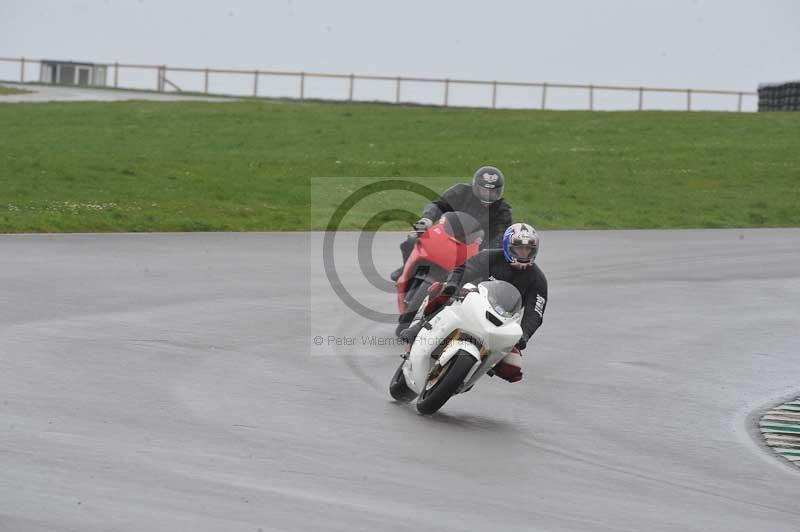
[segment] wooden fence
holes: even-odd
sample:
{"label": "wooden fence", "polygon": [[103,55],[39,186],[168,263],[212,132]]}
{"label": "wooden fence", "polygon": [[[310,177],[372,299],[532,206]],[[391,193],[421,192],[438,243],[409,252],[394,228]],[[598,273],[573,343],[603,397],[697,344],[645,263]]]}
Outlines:
{"label": "wooden fence", "polygon": [[[455,86],[483,86],[491,89],[490,101],[480,107],[498,108],[498,92],[505,87],[527,88],[540,90],[535,101],[532,97],[530,108],[548,109],[548,93],[562,89],[585,91],[585,109],[596,110],[596,93],[603,91],[628,92],[636,99],[636,110],[646,110],[646,94],[681,94],[685,100],[684,110],[693,111],[693,95],[712,95],[722,98],[735,98],[737,112],[743,111],[743,98],[757,98],[757,92],[725,90],[609,85],[591,85],[541,82],[490,81],[469,79],[366,75],[284,71],[178,67],[164,65],[115,63],[91,63],[107,69],[106,86],[116,88],[135,88],[120,84],[120,71],[127,69],[153,70],[153,89],[160,92],[185,92],[169,78],[170,73],[196,73],[201,77],[203,90],[192,91],[210,95],[217,94],[209,90],[209,80],[212,75],[240,75],[252,76],[252,93],[236,95],[241,96],[266,97],[259,93],[260,79],[268,77],[288,77],[296,79],[296,97],[301,100],[307,99],[306,83],[310,79],[338,79],[347,82],[347,101],[367,101],[355,98],[355,90],[358,81],[378,81],[394,84],[394,103],[418,103],[403,99],[403,88],[405,83],[436,84],[440,86],[441,101],[432,105],[451,106],[451,89]],[[42,62],[38,59],[0,57],[0,62],[19,62],[19,82],[26,82],[26,66]]]}

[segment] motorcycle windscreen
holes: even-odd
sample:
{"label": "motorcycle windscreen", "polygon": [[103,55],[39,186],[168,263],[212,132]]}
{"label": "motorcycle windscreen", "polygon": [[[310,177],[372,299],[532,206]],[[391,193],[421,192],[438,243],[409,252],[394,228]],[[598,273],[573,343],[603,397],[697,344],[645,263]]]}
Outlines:
{"label": "motorcycle windscreen", "polygon": [[460,242],[468,245],[474,243],[483,238],[484,232],[479,222],[474,217],[469,214],[464,212],[457,211],[446,213],[443,217],[445,220],[445,232]]}
{"label": "motorcycle windscreen", "polygon": [[485,288],[487,299],[493,310],[499,315],[506,318],[512,317],[519,313],[521,309],[522,299],[519,291],[511,284],[505,281],[497,280],[480,282],[479,286]]}

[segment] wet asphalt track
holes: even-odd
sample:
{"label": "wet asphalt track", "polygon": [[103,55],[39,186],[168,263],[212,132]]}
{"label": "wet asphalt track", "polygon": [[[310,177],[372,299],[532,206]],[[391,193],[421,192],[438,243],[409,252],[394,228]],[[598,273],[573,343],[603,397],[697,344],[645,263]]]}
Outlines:
{"label": "wet asphalt track", "polygon": [[49,102],[102,101],[106,102],[139,100],[158,101],[195,101],[226,102],[237,101],[231,98],[189,95],[172,92],[168,93],[162,93],[126,90],[115,90],[87,87],[72,87],[56,85],[34,84],[0,83],[0,84],[8,87],[25,89],[32,92],[0,96],[0,103],[36,103]]}
{"label": "wet asphalt track", "polygon": [[[0,236],[0,531],[25,531],[492,530],[591,531],[797,531],[800,527],[800,475],[759,445],[750,414],[800,390],[800,230],[735,230],[664,232],[545,232],[540,262],[550,281],[550,302],[543,327],[525,354],[526,380],[512,386],[490,378],[446,405],[441,414],[428,419],[390,401],[384,388],[398,361],[396,348],[364,346],[361,336],[391,338],[392,326],[365,321],[342,305],[321,274],[318,235],[256,234]],[[363,283],[348,248],[356,235],[344,234],[338,264],[343,282],[362,302],[390,312],[393,298]],[[384,235],[375,246],[377,268],[388,273],[397,263],[396,236]],[[313,346],[315,335],[354,338],[353,346]]]}

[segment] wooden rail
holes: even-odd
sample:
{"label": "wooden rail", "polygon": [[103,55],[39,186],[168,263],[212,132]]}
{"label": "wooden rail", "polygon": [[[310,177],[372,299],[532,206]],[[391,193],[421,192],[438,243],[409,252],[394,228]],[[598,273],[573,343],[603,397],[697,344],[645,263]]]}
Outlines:
{"label": "wooden rail", "polygon": [[[645,93],[685,94],[685,111],[692,111],[693,95],[736,96],[736,111],[742,112],[743,98],[757,96],[757,92],[730,90],[636,86],[530,82],[452,78],[342,74],[319,72],[304,72],[252,69],[232,69],[179,67],[160,65],[115,62],[111,63],[92,63],[107,68],[106,85],[116,88],[126,88],[119,83],[119,69],[153,69],[156,74],[156,90],[163,93],[168,85],[178,90],[176,85],[166,79],[167,72],[196,73],[202,75],[203,93],[209,94],[209,75],[247,75],[253,77],[252,97],[259,97],[259,78],[263,76],[298,78],[298,98],[303,101],[306,97],[306,83],[309,78],[328,79],[339,79],[347,82],[347,101],[357,101],[355,87],[358,80],[388,82],[395,84],[395,103],[402,103],[401,97],[403,83],[430,83],[443,85],[441,106],[448,107],[451,103],[451,92],[454,85],[486,86],[491,89],[491,99],[488,107],[498,108],[499,90],[505,87],[540,89],[539,109],[547,109],[548,91],[562,89],[587,91],[587,109],[592,110],[596,109],[596,96],[598,91],[620,91],[633,93],[637,98],[637,110],[645,109]],[[19,82],[25,82],[26,65],[40,63],[40,59],[0,57],[0,62],[15,62],[20,64]],[[108,82],[108,72],[113,69],[113,83]]]}

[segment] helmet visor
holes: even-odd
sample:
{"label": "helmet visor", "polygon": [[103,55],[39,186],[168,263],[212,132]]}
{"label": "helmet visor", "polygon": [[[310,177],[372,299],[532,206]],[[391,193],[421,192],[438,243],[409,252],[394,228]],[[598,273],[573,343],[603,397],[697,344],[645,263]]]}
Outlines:
{"label": "helmet visor", "polygon": [[473,191],[480,201],[487,203],[492,203],[501,199],[503,192],[503,187],[495,187],[493,186],[490,188],[476,183],[473,187]]}
{"label": "helmet visor", "polygon": [[520,262],[530,262],[534,260],[537,252],[536,246],[532,244],[509,244],[509,251],[512,256]]}

